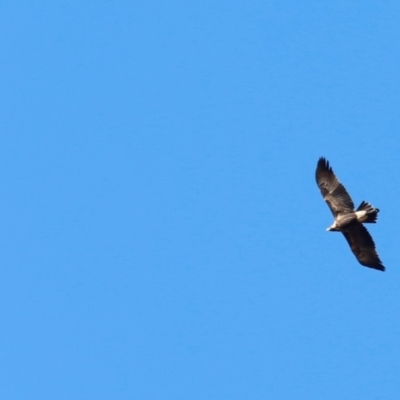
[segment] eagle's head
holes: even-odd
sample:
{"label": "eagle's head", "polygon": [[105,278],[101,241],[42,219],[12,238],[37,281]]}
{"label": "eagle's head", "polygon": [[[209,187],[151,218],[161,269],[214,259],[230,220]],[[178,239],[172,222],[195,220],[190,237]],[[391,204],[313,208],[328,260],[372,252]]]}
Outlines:
{"label": "eagle's head", "polygon": [[336,220],[331,226],[326,229],[326,231],[339,231],[339,230],[336,224]]}

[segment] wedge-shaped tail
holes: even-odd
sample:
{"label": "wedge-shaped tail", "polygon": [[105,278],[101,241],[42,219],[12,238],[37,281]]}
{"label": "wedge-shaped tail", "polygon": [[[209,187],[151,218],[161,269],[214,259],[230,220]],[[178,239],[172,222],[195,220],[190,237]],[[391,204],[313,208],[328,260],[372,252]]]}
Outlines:
{"label": "wedge-shaped tail", "polygon": [[379,209],[374,207],[370,204],[364,201],[362,201],[362,202],[356,211],[357,218],[359,222],[366,223],[376,223],[378,215]]}

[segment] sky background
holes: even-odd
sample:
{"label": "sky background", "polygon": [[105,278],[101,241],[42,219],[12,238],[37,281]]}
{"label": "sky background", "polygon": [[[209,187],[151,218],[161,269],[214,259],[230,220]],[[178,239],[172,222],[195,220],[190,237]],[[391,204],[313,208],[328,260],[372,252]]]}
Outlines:
{"label": "sky background", "polygon": [[[0,138],[1,193],[0,224],[2,263],[0,285],[0,398],[11,399],[257,400],[261,399],[398,400],[400,393],[400,284],[398,199],[400,195],[400,5],[398,1],[176,1],[4,1],[0,5]],[[378,224],[368,226],[387,271],[383,273],[359,265],[341,234],[324,231],[334,220],[315,183],[315,166],[320,155],[327,158],[357,204],[366,199],[381,210]]]}

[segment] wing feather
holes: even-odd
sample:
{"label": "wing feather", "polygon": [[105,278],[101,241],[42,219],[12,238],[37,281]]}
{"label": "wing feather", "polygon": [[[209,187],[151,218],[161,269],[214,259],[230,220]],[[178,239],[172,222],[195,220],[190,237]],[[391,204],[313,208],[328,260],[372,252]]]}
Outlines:
{"label": "wing feather", "polygon": [[354,204],[350,196],[343,185],[338,180],[328,162],[325,158],[321,157],[318,162],[316,172],[316,181],[319,188],[324,199],[327,203],[331,211],[335,218],[340,214],[345,214],[354,212]]}
{"label": "wing feather", "polygon": [[350,246],[353,253],[361,265],[383,271],[385,271],[385,268],[382,263],[376,251],[374,242],[371,236],[368,231],[362,223],[356,222],[347,227],[345,231],[342,232]]}

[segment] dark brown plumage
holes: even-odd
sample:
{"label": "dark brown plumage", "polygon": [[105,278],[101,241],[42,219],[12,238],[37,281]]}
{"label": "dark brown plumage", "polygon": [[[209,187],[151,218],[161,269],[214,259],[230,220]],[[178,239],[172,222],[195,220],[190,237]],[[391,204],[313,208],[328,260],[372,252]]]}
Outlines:
{"label": "dark brown plumage", "polygon": [[334,217],[334,224],[326,230],[331,231],[338,231],[342,232],[350,246],[351,250],[362,265],[382,271],[386,270],[385,269],[376,251],[374,242],[371,236],[362,223],[375,223],[379,210],[368,203],[363,201],[355,211],[354,204],[350,196],[344,187],[338,180],[328,162],[325,158],[321,157],[318,162],[316,172],[316,181],[319,188],[324,199],[327,203]]}

